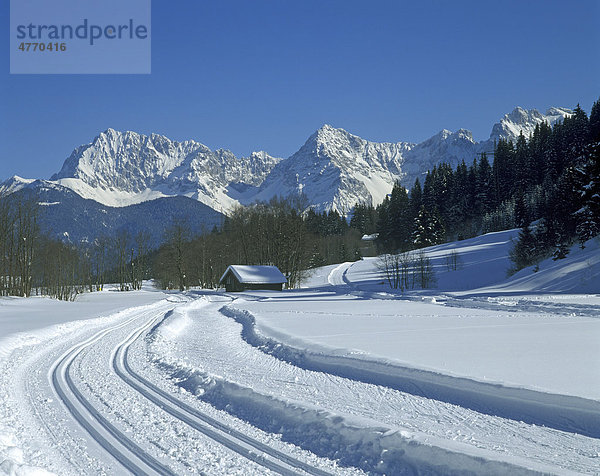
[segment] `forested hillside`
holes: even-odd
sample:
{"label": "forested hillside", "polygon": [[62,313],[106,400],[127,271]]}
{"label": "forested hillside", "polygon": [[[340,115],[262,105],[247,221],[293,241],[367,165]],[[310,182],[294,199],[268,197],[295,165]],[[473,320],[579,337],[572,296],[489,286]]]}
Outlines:
{"label": "forested hillside", "polygon": [[382,251],[404,251],[450,240],[467,238],[483,233],[517,227],[524,228],[514,252],[515,269],[520,269],[550,254],[558,258],[564,257],[568,246],[576,240],[584,242],[600,232],[600,101],[593,105],[589,118],[584,110],[578,105],[571,116],[551,127],[544,123],[537,126],[530,138],[521,134],[515,144],[501,139],[496,143],[491,164],[486,153],[469,165],[462,163],[454,169],[443,163],[425,175],[423,185],[418,178],[409,192],[398,183],[382,204],[377,207],[358,205],[350,224],[364,233],[379,233],[378,243]]}

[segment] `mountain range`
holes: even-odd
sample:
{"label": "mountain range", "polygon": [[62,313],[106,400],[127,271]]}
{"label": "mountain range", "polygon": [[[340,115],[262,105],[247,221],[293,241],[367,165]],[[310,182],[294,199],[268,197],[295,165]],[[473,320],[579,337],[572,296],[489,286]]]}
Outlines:
{"label": "mountain range", "polygon": [[[493,151],[495,142],[501,138],[515,141],[520,133],[529,136],[537,124],[545,121],[552,125],[571,113],[570,109],[553,107],[543,114],[534,109],[528,110],[517,107],[494,125],[488,140],[476,142],[469,130],[461,129],[454,132],[443,130],[421,143],[403,142],[374,142],[363,139],[344,130],[326,124],[312,134],[298,151],[286,159],[274,157],[263,151],[239,158],[229,151],[221,149],[213,150],[197,141],[176,142],[157,134],[146,135],[109,129],[101,133],[90,143],[76,148],[50,180],[28,180],[15,176],[0,185],[0,196],[15,193],[36,194],[43,205],[42,221],[54,234],[78,241],[91,239],[103,229],[107,234],[120,226],[127,226],[131,206],[137,206],[136,217],[142,221],[132,228],[132,232],[154,220],[149,219],[168,210],[173,214],[187,217],[192,211],[207,220],[205,225],[194,219],[195,228],[213,226],[237,205],[302,193],[306,196],[309,205],[317,211],[334,210],[347,214],[357,202],[379,204],[397,180],[409,189],[416,179],[443,161],[455,167],[462,159],[469,163],[481,153]],[[66,216],[78,215],[77,225],[70,226]],[[87,214],[76,211],[86,209]]]}

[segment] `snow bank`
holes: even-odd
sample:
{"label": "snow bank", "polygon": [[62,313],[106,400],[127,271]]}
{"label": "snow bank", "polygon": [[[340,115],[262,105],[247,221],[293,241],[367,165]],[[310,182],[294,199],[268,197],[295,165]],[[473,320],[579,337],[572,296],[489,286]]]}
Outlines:
{"label": "snow bank", "polygon": [[51,476],[55,474],[44,469],[26,464],[22,450],[18,445],[16,438],[12,435],[0,432],[0,474],[4,474],[8,476]]}
{"label": "snow bank", "polygon": [[150,354],[155,364],[167,372],[179,386],[214,406],[240,418],[265,431],[282,435],[282,439],[305,448],[320,456],[337,460],[341,466],[353,466],[376,474],[438,474],[442,475],[463,474],[530,474],[541,471],[550,472],[554,469],[541,464],[501,455],[460,443],[387,426],[375,421],[353,415],[343,415],[329,411],[307,402],[288,399],[281,399],[208,372],[190,362],[187,356],[171,351],[171,339],[181,336],[191,322],[190,317],[179,309],[154,328],[147,338]]}
{"label": "snow bank", "polygon": [[243,325],[242,337],[250,344],[268,354],[304,369],[327,373],[367,383],[384,386],[413,394],[454,404],[480,412],[533,424],[541,425],[593,437],[600,437],[600,402],[572,396],[534,391],[526,388],[511,387],[501,384],[495,384],[404,366],[368,355],[352,356],[350,351],[344,355],[319,346],[296,347],[263,335],[257,330],[255,318],[250,312],[225,306],[220,311]]}

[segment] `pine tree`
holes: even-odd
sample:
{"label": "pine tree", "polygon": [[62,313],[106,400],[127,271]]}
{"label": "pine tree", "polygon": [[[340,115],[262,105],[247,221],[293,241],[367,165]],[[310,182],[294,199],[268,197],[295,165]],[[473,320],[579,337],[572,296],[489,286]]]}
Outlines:
{"label": "pine tree", "polygon": [[439,213],[436,208],[433,213],[429,212],[423,204],[420,209],[415,221],[412,237],[413,242],[416,248],[420,248],[435,245],[443,242],[445,238],[445,230],[440,217]]}
{"label": "pine tree", "polygon": [[589,123],[587,115],[583,110],[578,103],[571,116],[566,118],[564,122],[565,132],[567,160],[569,164],[576,164],[578,161],[584,154],[585,149],[588,143],[590,134],[589,129]]}
{"label": "pine tree", "polygon": [[393,250],[392,231],[392,226],[389,213],[389,206],[390,202],[389,197],[386,196],[382,203],[377,208],[377,214],[378,218],[377,225],[377,232],[379,235],[377,239],[377,246],[386,252]]}
{"label": "pine tree", "polygon": [[323,266],[327,263],[325,259],[320,252],[317,244],[315,244],[311,253],[308,266],[310,267],[308,268],[314,268],[318,267]]}
{"label": "pine tree", "polygon": [[388,212],[388,218],[391,227],[390,234],[392,245],[395,250],[408,250],[411,246],[411,240],[412,226],[410,212],[409,196],[405,188],[398,183],[396,183],[393,188],[390,197]]}
{"label": "pine tree", "polygon": [[470,181],[470,175],[464,160],[457,167],[452,180],[452,185],[450,197],[450,205],[446,207],[447,211],[447,217],[446,222],[451,233],[461,232],[460,228],[464,228],[464,223],[471,217],[473,209],[474,191],[474,183]]}
{"label": "pine tree", "polygon": [[[491,190],[492,178],[492,169],[485,153],[482,153],[479,163],[476,168],[475,199],[475,209],[480,216],[491,211],[493,202]],[[475,168],[475,163],[472,167]]]}
{"label": "pine tree", "polygon": [[590,114],[589,121],[589,135],[590,143],[594,143],[600,141],[600,99],[593,104]]}
{"label": "pine tree", "polygon": [[357,204],[354,208],[351,220],[350,221],[350,227],[360,231],[362,235],[366,234],[370,235],[376,232],[377,219],[376,218],[376,210],[372,205],[362,204]]}
{"label": "pine tree", "polygon": [[517,140],[514,156],[513,170],[514,181],[510,189],[512,193],[516,190],[528,190],[532,183],[532,166],[527,142],[521,130],[521,132]]}
{"label": "pine tree", "polygon": [[577,236],[582,245],[588,240],[596,235],[600,234],[600,140],[587,147],[585,155],[585,164],[582,170],[582,184],[580,191],[582,202],[582,207],[576,211],[575,216],[577,223]]}
{"label": "pine tree", "polygon": [[515,223],[517,227],[522,228],[530,224],[529,214],[526,206],[523,192],[520,189],[517,193],[515,200]]}
{"label": "pine tree", "polygon": [[416,218],[423,203],[423,194],[421,185],[418,176],[415,180],[414,186],[411,188],[409,196],[409,201],[411,217],[412,221]]}
{"label": "pine tree", "polygon": [[494,205],[497,206],[509,198],[512,190],[515,178],[514,173],[514,150],[512,142],[501,139],[496,145],[493,165],[492,169],[494,196]]}
{"label": "pine tree", "polygon": [[518,240],[510,251],[510,258],[513,263],[513,267],[512,271],[514,272],[518,271],[535,263],[537,255],[536,250],[536,241],[528,223],[519,232]]}

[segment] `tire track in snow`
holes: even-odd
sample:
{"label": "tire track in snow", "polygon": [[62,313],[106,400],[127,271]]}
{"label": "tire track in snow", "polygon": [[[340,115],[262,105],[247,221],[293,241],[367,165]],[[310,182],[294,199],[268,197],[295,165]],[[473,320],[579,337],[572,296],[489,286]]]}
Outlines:
{"label": "tire track in snow", "polygon": [[268,469],[284,475],[296,475],[299,471],[318,476],[326,476],[330,473],[314,467],[277,450],[238,431],[184,403],[155,385],[134,371],[129,364],[128,359],[129,347],[157,320],[152,320],[133,332],[113,351],[112,360],[113,371],[126,383],[143,396],[171,415],[210,438],[252,461]]}
{"label": "tire track in snow", "polygon": [[[71,377],[70,372],[71,367],[76,358],[86,349],[95,344],[111,332],[121,329],[141,318],[139,314],[121,323],[104,329],[96,333],[83,342],[72,347],[57,360],[50,371],[51,384],[59,398],[74,418],[90,435],[93,439],[124,467],[134,474],[163,475],[176,475],[171,469],[146,452],[100,414],[76,387]],[[157,307],[152,304],[151,308]]]}

